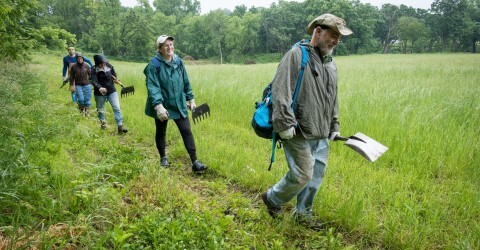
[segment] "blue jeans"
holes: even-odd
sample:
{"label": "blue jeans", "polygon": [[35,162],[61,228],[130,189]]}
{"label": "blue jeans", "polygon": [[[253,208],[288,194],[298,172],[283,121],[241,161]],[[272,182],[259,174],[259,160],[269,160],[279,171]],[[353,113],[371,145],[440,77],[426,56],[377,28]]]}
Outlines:
{"label": "blue jeans", "polygon": [[92,87],[93,86],[89,84],[87,85],[82,86],[78,85],[75,85],[77,102],[79,107],[90,107],[91,105]]}
{"label": "blue jeans", "polygon": [[98,113],[98,117],[100,121],[105,121],[105,114],[104,107],[107,100],[109,101],[112,107],[114,114],[115,120],[118,126],[122,125],[123,121],[122,114],[120,109],[120,105],[117,92],[113,92],[108,95],[104,96],[99,96],[95,95],[96,108]]}
{"label": "blue jeans", "polygon": [[267,195],[268,199],[273,205],[280,206],[290,201],[296,196],[297,200],[296,209],[296,213],[310,218],[314,199],[323,181],[325,175],[328,158],[329,147],[327,138],[323,139],[305,139],[301,136],[294,136],[292,139],[283,141],[284,149],[289,169],[284,177],[267,191]]}

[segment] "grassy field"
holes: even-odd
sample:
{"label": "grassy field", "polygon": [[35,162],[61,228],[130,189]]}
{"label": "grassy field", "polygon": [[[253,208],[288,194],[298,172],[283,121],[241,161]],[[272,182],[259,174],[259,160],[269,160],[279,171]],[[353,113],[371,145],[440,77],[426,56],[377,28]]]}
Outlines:
{"label": "grassy field", "polygon": [[193,87],[197,105],[206,102],[211,106],[211,116],[193,127],[199,159],[209,165],[209,171],[199,178],[191,174],[187,154],[175,125],[170,123],[167,136],[168,154],[174,166],[168,169],[159,168],[159,159],[154,143],[154,121],[144,115],[146,92],[143,71],[145,64],[112,61],[121,80],[127,85],[135,85],[135,95],[121,99],[124,123],[130,131],[126,136],[117,136],[111,108],[107,105],[108,130],[102,131],[95,115],[85,119],[79,115],[65,88],[60,90],[61,55],[36,55],[31,64],[21,66],[3,63],[0,72],[0,130],[3,136],[0,142],[0,248],[21,248],[210,249],[480,249],[480,158],[480,56],[467,54],[401,55],[377,55],[336,57],[338,67],[342,134],[346,136],[360,131],[387,146],[389,150],[375,163],[368,162],[340,142],[332,143],[328,171],[315,203],[314,212],[331,226],[320,232],[310,231],[292,222],[289,211],[295,206],[293,202],[287,205],[285,215],[277,220],[271,220],[258,195],[283,176],[287,168],[282,150],[277,150],[277,157],[271,171],[267,171],[270,155],[270,142],[255,136],[250,126],[255,101],[259,100],[263,88],[272,78],[277,64],[239,65],[186,65]]}

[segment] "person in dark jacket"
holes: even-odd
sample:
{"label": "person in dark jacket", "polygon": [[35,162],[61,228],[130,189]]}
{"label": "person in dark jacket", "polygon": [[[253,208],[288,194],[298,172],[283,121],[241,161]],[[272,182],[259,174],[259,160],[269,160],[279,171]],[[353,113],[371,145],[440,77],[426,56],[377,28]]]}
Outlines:
{"label": "person in dark jacket", "polygon": [[[67,49],[68,53],[69,54],[63,57],[63,61],[62,78],[64,84],[69,81],[69,76],[68,78],[67,73],[70,75],[69,71],[70,73],[71,66],[77,62],[77,56],[76,58],[75,48],[71,46],[70,45]],[[86,57],[82,57],[84,62],[86,62],[91,68],[93,65],[90,59]],[[77,101],[76,98],[75,94],[72,90],[71,95],[72,95],[72,99],[75,103]]]}
{"label": "person in dark jacket", "polygon": [[294,218],[311,229],[321,229],[323,223],[312,216],[313,202],[325,176],[329,151],[329,141],[340,135],[340,126],[339,119],[337,70],[331,54],[342,38],[353,33],[347,26],[344,20],[332,14],[324,14],[311,21],[307,28],[307,33],[311,35],[311,40],[307,43],[303,44],[309,52],[309,62],[305,68],[294,110],[291,109],[292,96],[300,70],[299,63],[302,57],[301,48],[297,46],[286,53],[279,65],[272,83],[272,102],[273,110],[272,115],[273,129],[281,137],[289,170],[280,180],[261,195],[269,214],[275,218],[281,211],[283,205],[296,198],[296,204]]}
{"label": "person in dark jacket", "polygon": [[70,91],[75,92],[78,105],[78,107],[82,115],[89,116],[89,109],[91,105],[92,87],[90,81],[91,67],[84,62],[83,54],[80,52],[76,52],[76,62],[71,66],[70,73],[70,80],[69,78],[70,86]]}
{"label": "person in dark jacket", "polygon": [[94,95],[96,104],[96,108],[98,113],[98,117],[101,123],[101,129],[104,130],[106,129],[106,124],[104,108],[105,104],[107,100],[111,104],[114,114],[115,120],[117,124],[118,130],[118,134],[124,134],[129,131],[123,126],[123,118],[122,113],[120,108],[120,104],[118,96],[114,83],[118,83],[117,76],[113,66],[109,64],[107,58],[103,55],[94,55],[95,66],[91,68],[92,84],[94,87]]}
{"label": "person in dark jacket", "polygon": [[[182,137],[183,141],[192,163],[192,171],[195,173],[202,173],[208,167],[197,159],[195,142],[188,117],[188,109],[195,109],[194,95],[191,86],[187,73],[181,60],[174,52],[174,38],[166,35],[162,35],[157,38],[157,53],[150,63],[144,69],[148,94],[145,110],[145,114],[155,119],[156,131],[155,139],[157,149],[160,155],[160,166],[165,167],[170,166],[166,153],[166,144],[165,140],[168,121],[170,119],[174,121],[178,128]],[[159,65],[156,68],[155,64]]]}

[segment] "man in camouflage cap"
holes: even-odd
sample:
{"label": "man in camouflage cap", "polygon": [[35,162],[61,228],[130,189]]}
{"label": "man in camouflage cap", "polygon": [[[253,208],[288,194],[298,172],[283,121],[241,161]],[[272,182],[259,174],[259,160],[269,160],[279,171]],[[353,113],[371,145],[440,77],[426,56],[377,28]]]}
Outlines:
{"label": "man in camouflage cap", "polygon": [[274,131],[278,133],[283,142],[285,154],[289,170],[284,177],[262,194],[261,197],[267,208],[269,214],[274,218],[280,214],[282,206],[295,198],[297,202],[294,219],[312,229],[316,230],[322,228],[322,223],[312,217],[313,202],[325,175],[329,150],[329,141],[340,135],[338,98],[337,100],[337,70],[331,54],[340,41],[342,37],[353,33],[346,25],[344,20],[332,14],[324,14],[311,21],[307,28],[307,33],[311,35],[311,41],[302,41],[301,46],[305,46],[308,52],[309,60],[306,66],[293,111],[291,107],[292,99],[300,69],[299,65],[302,59],[302,51],[300,46],[296,46],[286,53],[279,65],[275,76],[272,82],[272,119]]}

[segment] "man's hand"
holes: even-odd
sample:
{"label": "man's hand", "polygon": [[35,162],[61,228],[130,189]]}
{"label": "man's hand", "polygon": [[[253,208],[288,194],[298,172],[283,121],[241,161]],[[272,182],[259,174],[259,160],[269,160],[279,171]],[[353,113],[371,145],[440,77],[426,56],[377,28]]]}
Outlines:
{"label": "man's hand", "polygon": [[75,92],[76,90],[75,85],[70,85],[70,90],[71,92]]}
{"label": "man's hand", "polygon": [[102,87],[99,89],[99,91],[102,95],[106,95],[108,91],[106,88]]}
{"label": "man's hand", "polygon": [[283,139],[287,140],[292,138],[296,133],[295,134],[295,129],[294,127],[290,127],[289,129],[279,132],[279,136]]}
{"label": "man's hand", "polygon": [[196,103],[195,105],[194,99],[192,99],[187,102],[187,106],[190,110],[194,110],[196,107]]}
{"label": "man's hand", "polygon": [[158,104],[159,105],[155,106],[155,109],[157,113],[157,116],[160,121],[164,121],[168,120],[168,115],[169,117],[168,111],[164,108],[162,104]]}
{"label": "man's hand", "polygon": [[334,140],[336,136],[340,136],[340,132],[331,132],[329,136],[329,140],[333,141]]}

